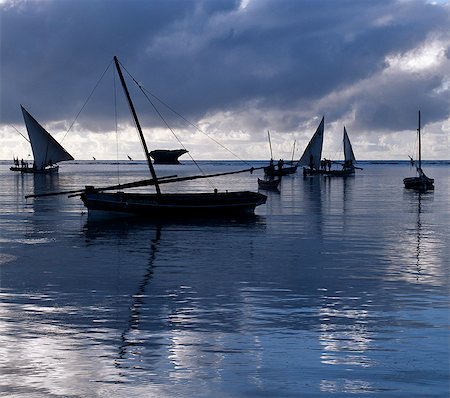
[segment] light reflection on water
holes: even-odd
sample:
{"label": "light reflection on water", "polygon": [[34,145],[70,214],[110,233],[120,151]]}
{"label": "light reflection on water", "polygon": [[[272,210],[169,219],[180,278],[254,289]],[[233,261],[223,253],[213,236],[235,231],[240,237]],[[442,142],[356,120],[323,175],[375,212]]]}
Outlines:
{"label": "light reflection on water", "polygon": [[[0,365],[3,373],[0,390],[8,396],[120,396],[197,397],[272,396],[372,395],[390,397],[448,395],[448,283],[449,169],[437,167],[429,172],[436,180],[437,191],[422,196],[402,190],[401,181],[406,169],[400,166],[370,166],[352,179],[302,178],[301,174],[283,179],[280,193],[268,193],[267,205],[257,209],[257,216],[251,219],[171,222],[157,224],[127,220],[108,222],[89,221],[78,198],[42,198],[24,201],[24,194],[58,189],[71,190],[88,183],[100,184],[105,170],[108,182],[116,183],[114,173],[104,165],[85,168],[74,164],[55,179],[37,180],[0,170],[6,185],[1,195],[0,273],[1,281]],[[255,189],[256,176],[239,176],[232,180],[239,189]],[[142,167],[129,165],[125,173],[130,179],[141,178]],[[200,184],[191,189],[210,189]]]}

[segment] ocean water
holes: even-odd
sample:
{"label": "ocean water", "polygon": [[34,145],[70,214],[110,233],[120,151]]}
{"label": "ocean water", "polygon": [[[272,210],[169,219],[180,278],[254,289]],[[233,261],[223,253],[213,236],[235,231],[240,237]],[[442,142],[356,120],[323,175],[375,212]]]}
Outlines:
{"label": "ocean water", "polygon": [[[79,189],[86,185],[102,186],[149,177],[144,162],[70,162],[61,164],[59,176],[20,175],[9,171],[10,162],[0,162],[0,397],[248,397],[449,397],[450,358],[449,333],[450,161],[425,164],[424,171],[435,180],[436,191],[422,194],[403,189],[402,179],[414,173],[406,162],[361,163],[364,170],[349,178],[303,177],[301,173],[283,178],[279,193],[268,192],[267,204],[257,208],[255,217],[226,220],[172,220],[156,222],[133,219],[90,220],[79,197],[56,196],[24,200],[28,194]],[[192,191],[257,189],[258,172],[187,182],[164,190]],[[243,165],[231,162],[199,162],[206,173],[239,169]],[[158,175],[198,173],[190,162],[180,166],[159,166]]]}

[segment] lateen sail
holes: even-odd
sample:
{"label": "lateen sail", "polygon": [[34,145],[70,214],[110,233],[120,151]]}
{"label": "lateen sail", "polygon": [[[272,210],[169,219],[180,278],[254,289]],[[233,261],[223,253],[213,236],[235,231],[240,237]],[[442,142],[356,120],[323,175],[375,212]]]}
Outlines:
{"label": "lateen sail", "polygon": [[356,160],[347,132],[345,126],[344,127],[344,135],[343,140],[344,152],[345,162],[352,161],[350,162],[355,162]]}
{"label": "lateen sail", "polygon": [[324,117],[323,117],[316,131],[311,139],[302,156],[299,161],[300,164],[311,167],[311,166],[317,170],[321,169],[320,168],[320,164],[322,151],[324,131]]}
{"label": "lateen sail", "polygon": [[45,167],[61,161],[74,160],[74,158],[49,134],[25,109],[21,106],[24,119],[31,144],[33,153],[34,161],[35,164],[38,169],[44,169]]}

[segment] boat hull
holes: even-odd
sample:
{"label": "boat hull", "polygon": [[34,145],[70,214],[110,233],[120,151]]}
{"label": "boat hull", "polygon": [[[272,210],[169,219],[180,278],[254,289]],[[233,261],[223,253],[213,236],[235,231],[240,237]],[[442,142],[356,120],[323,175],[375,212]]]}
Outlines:
{"label": "boat hull", "polygon": [[264,194],[246,191],[240,192],[210,193],[189,193],[167,194],[158,195],[154,194],[125,193],[123,192],[107,193],[95,191],[95,189],[87,188],[81,195],[81,199],[90,212],[96,212],[96,211],[138,215],[157,218],[164,217],[182,217],[215,216],[223,216],[233,214],[253,214],[255,207],[264,204],[267,198]]}
{"label": "boat hull", "polygon": [[306,176],[320,175],[329,176],[335,176],[339,177],[352,176],[355,174],[355,169],[335,170],[319,170],[307,168],[303,168],[303,175]]}
{"label": "boat hull", "polygon": [[187,150],[183,149],[179,149],[177,150],[156,150],[149,152],[150,156],[154,159],[154,163],[157,164],[180,164],[178,158],[182,155],[188,152]]}
{"label": "boat hull", "polygon": [[42,169],[39,169],[31,167],[21,167],[13,166],[9,168],[11,169],[9,170],[28,174],[48,174],[57,173],[59,169],[59,166],[55,166]]}
{"label": "boat hull", "polygon": [[264,180],[258,178],[258,185],[259,189],[268,190],[278,191],[278,187],[280,183],[281,179],[279,177],[278,179]]}
{"label": "boat hull", "polygon": [[420,191],[433,190],[434,190],[434,179],[424,176],[420,176],[418,177],[410,177],[406,178],[403,180],[404,184],[405,189],[412,189]]}
{"label": "boat hull", "polygon": [[283,167],[280,171],[278,168],[274,168],[269,166],[264,168],[264,171],[265,175],[274,177],[277,176],[283,176],[292,174],[296,173],[297,169],[297,166],[293,166]]}

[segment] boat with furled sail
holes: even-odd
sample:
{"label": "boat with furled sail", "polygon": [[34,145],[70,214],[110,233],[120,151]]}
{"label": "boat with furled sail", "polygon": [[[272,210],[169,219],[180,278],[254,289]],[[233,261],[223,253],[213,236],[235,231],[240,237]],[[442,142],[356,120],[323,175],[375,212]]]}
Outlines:
{"label": "boat with furled sail", "polygon": [[416,166],[417,176],[413,177],[408,177],[403,180],[404,186],[407,189],[412,189],[420,191],[434,190],[434,179],[430,178],[426,176],[422,169],[421,148],[421,114],[419,109],[418,116],[418,127],[417,131],[418,135],[418,164],[411,158],[412,164]]}
{"label": "boat with furled sail", "polygon": [[[195,193],[163,193],[159,187],[163,184],[247,172],[253,172],[256,168],[215,174],[183,177],[172,176],[158,177],[153,166],[141,126],[117,57],[114,57],[114,63],[122,85],[146,158],[151,177],[150,179],[106,187],[86,186],[83,190],[35,195],[30,195],[26,197],[47,196],[69,193],[80,197],[90,214],[95,213],[116,213],[158,218],[162,217],[225,216],[232,214],[253,214],[255,208],[265,203],[267,197],[261,193],[248,191],[228,192],[220,192],[215,188],[213,192]],[[123,189],[142,186],[154,186],[157,193],[145,193],[123,192]]]}
{"label": "boat with furled sail", "polygon": [[[268,136],[271,158],[268,166],[264,167],[264,172],[265,176],[270,177],[281,177],[287,175],[296,173],[298,164],[293,161],[286,162],[281,159],[275,165],[273,160],[271,140],[270,136],[270,132],[268,130]],[[294,149],[295,147],[295,141],[294,143]],[[265,181],[267,180],[262,180]]]}
{"label": "boat with furled sail", "polygon": [[26,161],[14,159],[14,166],[10,167],[10,171],[18,171],[24,173],[45,174],[58,172],[59,166],[55,163],[64,161],[75,160],[36,120],[23,106],[21,106],[22,112],[27,130],[33,154],[33,164],[31,165]]}

